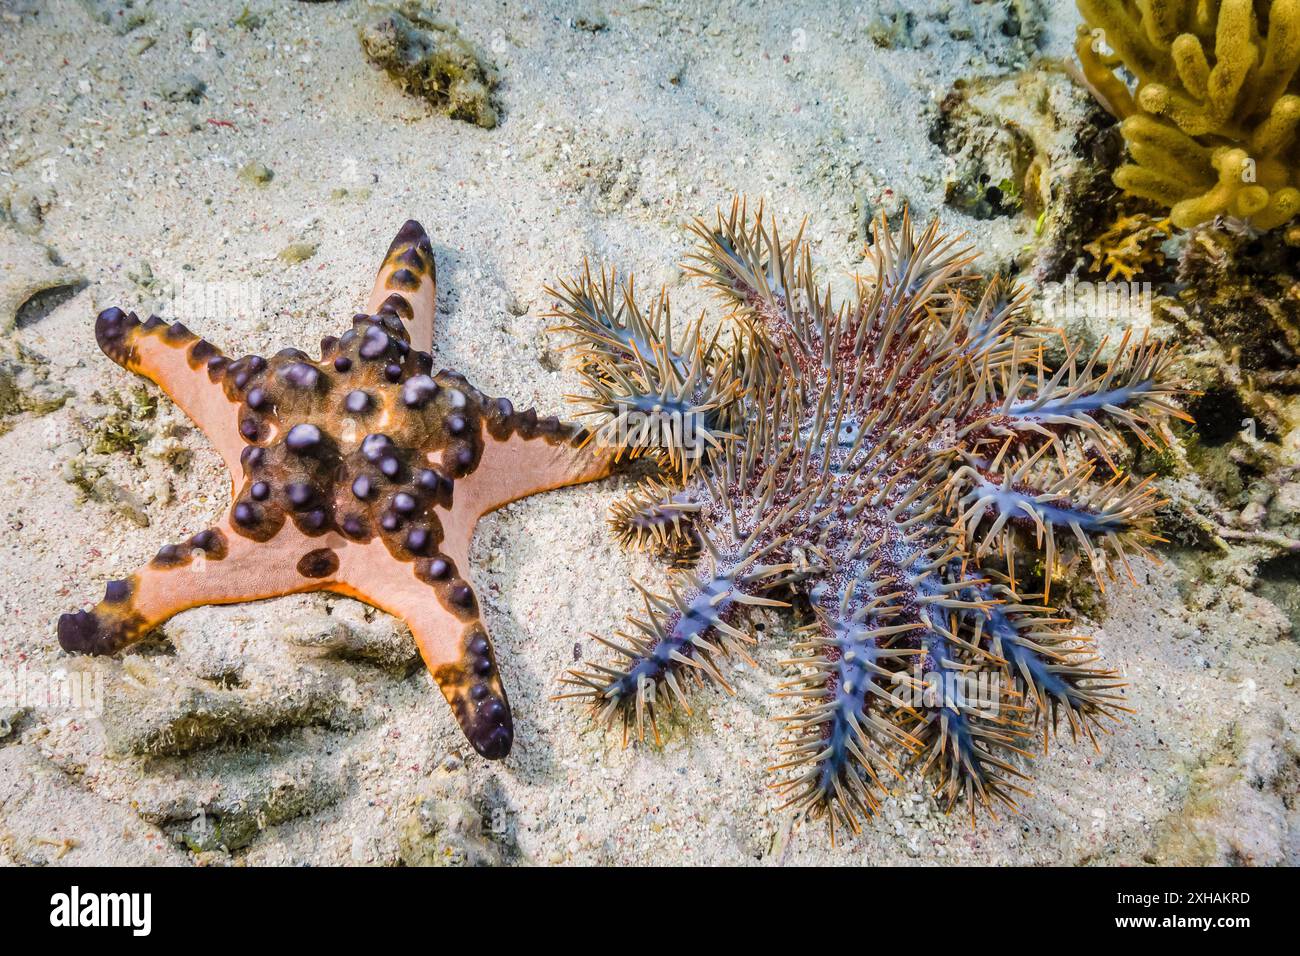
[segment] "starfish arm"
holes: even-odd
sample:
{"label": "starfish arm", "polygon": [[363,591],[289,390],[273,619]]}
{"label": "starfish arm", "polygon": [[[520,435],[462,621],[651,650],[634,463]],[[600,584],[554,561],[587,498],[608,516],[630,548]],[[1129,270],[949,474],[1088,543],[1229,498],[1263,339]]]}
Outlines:
{"label": "starfish arm", "polygon": [[477,515],[485,514],[518,499],[552,489],[593,481],[608,476],[615,460],[606,449],[591,447],[584,430],[549,419],[538,419],[532,410],[508,417],[509,427],[503,430],[496,421],[485,425],[483,451],[473,485],[457,492],[465,501],[458,497],[458,507],[465,504]]}
{"label": "starfish arm", "polygon": [[204,433],[220,453],[232,475],[240,474],[239,456],[245,445],[238,431],[240,402],[232,401],[225,388],[230,362],[215,346],[191,332],[181,323],[168,324],[154,315],[142,323],[135,314],[111,307],[98,315],[95,326],[96,340],[105,354],[126,369],[150,379],[168,395]]}
{"label": "starfish arm", "polygon": [[400,315],[406,328],[411,346],[418,351],[428,351],[432,348],[436,295],[436,269],[431,242],[423,228],[415,220],[408,220],[399,231],[391,244],[378,273],[367,307],[369,313],[376,314],[387,309]]}
{"label": "starfish arm", "polygon": [[329,580],[318,574],[320,544],[287,525],[270,541],[259,542],[243,536],[228,515],[218,526],[195,535],[182,544],[164,546],[152,560],[125,579],[108,582],[104,599],[91,610],[63,614],[57,623],[60,645],[69,653],[113,654],[138,640],[176,614],[199,605],[238,603],[328,587]]}
{"label": "starfish arm", "polygon": [[478,601],[467,579],[467,534],[457,534],[442,546],[458,554],[444,554],[415,561],[402,561],[392,557],[381,543],[345,548],[343,564],[331,589],[357,598],[399,618],[409,626],[425,664],[451,708],[463,732],[477,752],[489,759],[500,759],[508,755],[514,737],[511,713],[492,646],[480,617]]}

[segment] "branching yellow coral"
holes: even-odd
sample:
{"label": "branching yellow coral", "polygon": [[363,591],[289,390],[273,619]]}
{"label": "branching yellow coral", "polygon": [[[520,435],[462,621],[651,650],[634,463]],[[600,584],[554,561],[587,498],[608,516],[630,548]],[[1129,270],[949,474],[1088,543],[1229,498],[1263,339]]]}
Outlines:
{"label": "branching yellow coral", "polygon": [[1144,213],[1129,215],[1121,213],[1103,233],[1084,247],[1092,256],[1091,272],[1097,272],[1104,268],[1109,269],[1105,281],[1110,281],[1119,276],[1125,281],[1131,281],[1149,265],[1163,265],[1165,257],[1160,245],[1171,236],[1171,226],[1169,218],[1158,219]]}
{"label": "branching yellow coral", "polygon": [[[1076,51],[1093,91],[1119,119],[1132,161],[1115,172],[1115,184],[1127,192],[1168,206],[1175,226],[1186,229],[1222,214],[1236,216],[1263,230],[1281,226],[1300,212],[1300,152],[1296,136],[1300,113],[1300,0],[1076,0],[1086,24],[1079,28]],[[1132,89],[1118,71],[1122,67],[1137,81]]]}

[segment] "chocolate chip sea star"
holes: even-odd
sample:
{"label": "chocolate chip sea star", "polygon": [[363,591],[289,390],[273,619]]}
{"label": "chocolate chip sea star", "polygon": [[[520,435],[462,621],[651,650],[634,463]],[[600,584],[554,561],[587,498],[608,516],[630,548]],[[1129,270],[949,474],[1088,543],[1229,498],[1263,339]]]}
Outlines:
{"label": "chocolate chip sea star", "polygon": [[[842,831],[875,814],[888,781],[911,766],[928,777],[942,806],[1014,806],[1027,778],[1021,759],[1038,731],[1045,745],[1060,721],[1087,737],[1123,711],[1121,681],[1045,604],[1063,562],[1089,558],[1100,582],[1153,539],[1152,512],[1161,504],[1149,482],[1129,479],[1121,428],[1147,444],[1163,443],[1176,389],[1167,382],[1171,354],[1158,343],[1124,337],[1108,363],[1048,331],[1024,329],[1026,295],[999,278],[985,282],[966,268],[976,258],[931,226],[918,234],[905,214],[896,239],[883,221],[875,224],[871,275],[842,303],[817,281],[803,233],[783,243],[775,225],[737,203],[714,224],[694,223],[701,244],[686,269],[716,291],[730,311],[731,346],[693,327],[674,347],[666,295],[642,311],[628,282],[589,272],[555,290],[561,327],[574,334],[594,435],[618,454],[653,454],[666,473],[614,507],[611,522],[623,541],[661,551],[680,568],[665,594],[641,588],[646,612],[608,642],[617,659],[572,669],[565,679],[600,715],[659,738],[657,716],[676,706],[689,710],[691,687],[711,681],[726,687],[722,664],[755,643],[743,623],[746,606],[798,603],[810,609],[777,693],[798,700],[774,772],[789,805]],[[1019,594],[1017,568],[1041,566],[1044,594]]]}
{"label": "chocolate chip sea star", "polygon": [[108,582],[103,600],[92,610],[62,615],[57,626],[60,643],[70,653],[114,654],[184,609],[323,590],[355,597],[406,621],[426,663],[469,741],[485,758],[502,758],[511,750],[513,725],[504,687],[468,575],[470,541],[479,516],[514,500],[548,489],[600,478],[609,471],[609,459],[578,451],[585,437],[581,430],[482,394],[454,371],[431,372],[436,280],[431,242],[419,224],[408,220],[389,248],[366,309],[342,336],[323,339],[319,361],[292,347],[270,357],[229,358],[184,327],[110,308],[98,316],[94,331],[102,351],[119,364],[156,382],[208,436],[231,472],[232,504],[219,523],[179,545],[168,545],[128,579]]}

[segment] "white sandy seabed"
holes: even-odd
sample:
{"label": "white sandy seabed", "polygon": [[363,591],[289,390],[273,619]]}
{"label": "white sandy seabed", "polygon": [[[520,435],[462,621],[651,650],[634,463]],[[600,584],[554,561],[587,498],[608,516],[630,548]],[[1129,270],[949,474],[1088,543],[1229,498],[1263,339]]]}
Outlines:
{"label": "white sandy seabed", "polygon": [[[92,315],[111,305],[147,309],[160,290],[190,289],[189,326],[233,353],[311,347],[360,307],[390,235],[411,216],[433,236],[441,281],[436,363],[463,371],[483,390],[558,413],[577,382],[546,335],[544,283],[574,272],[585,256],[635,270],[646,289],[667,284],[684,319],[706,303],[675,268],[688,243],[682,223],[739,193],[762,198],[790,225],[809,215],[814,251],[832,274],[863,265],[852,209],[855,196],[940,217],[997,257],[1025,242],[1032,222],[969,220],[942,204],[949,161],[928,137],[936,106],[956,79],[1010,70],[1012,40],[996,29],[1007,3],[914,4],[913,41],[884,48],[868,39],[877,4],[772,5],[644,2],[574,13],[565,3],[439,5],[501,68],[501,125],[489,131],[432,114],[364,62],[355,29],[377,12],[361,3],[250,3],[258,29],[233,25],[242,5],[212,1],[136,3],[144,24],[122,33],[112,3],[107,26],[73,0],[0,0],[0,192],[21,198],[3,229],[12,284],[44,264],[30,250],[45,245],[86,285],[8,337],[49,360],[48,379],[71,392],[60,410],[17,415],[0,441],[0,594],[5,602],[0,657],[8,674],[82,669],[103,679],[103,717],[38,706],[0,709],[0,860],[13,863],[386,863],[476,860],[527,863],[989,863],[1296,862],[1295,642],[1283,613],[1236,583],[1190,581],[1176,563],[1138,566],[1139,586],[1116,583],[1098,617],[1080,624],[1130,680],[1134,717],[1102,747],[1062,746],[1039,764],[1021,815],[977,825],[938,813],[916,784],[903,785],[864,834],[831,850],[820,827],[793,831],[768,786],[781,703],[770,697],[789,634],[772,614],[754,667],[735,668],[735,696],[703,693],[698,714],[660,749],[621,745],[573,706],[549,700],[562,670],[637,607],[629,575],[658,583],[664,571],[648,558],[621,553],[605,529],[604,510],[631,482],[625,477],[527,499],[483,520],[475,542],[476,581],[515,713],[516,747],[505,763],[488,763],[470,751],[424,671],[387,668],[336,650],[340,640],[405,659],[407,634],[397,622],[345,599],[317,595],[184,613],[164,628],[166,639],[118,661],[72,660],[58,650],[53,623],[171,542],[208,525],[226,503],[219,458],[165,400],[143,427],[152,440],[137,459],[87,448],[107,407],[135,384],[94,346]],[[214,747],[146,758],[131,751],[160,728],[209,719],[252,728]],[[1062,2],[1051,4],[1038,53],[1066,55],[1076,15]],[[82,496],[65,474],[87,456],[108,483],[136,497]],[[206,85],[198,101],[168,101],[189,75]],[[278,254],[296,243],[317,247],[307,260],[287,265]],[[263,186],[237,175],[251,161],[274,173]]]}

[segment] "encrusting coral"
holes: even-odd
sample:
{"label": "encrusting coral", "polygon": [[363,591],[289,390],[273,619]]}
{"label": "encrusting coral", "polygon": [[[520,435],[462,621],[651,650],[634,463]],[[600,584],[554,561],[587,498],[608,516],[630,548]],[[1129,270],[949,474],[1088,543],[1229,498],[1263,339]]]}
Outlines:
{"label": "encrusting coral", "polygon": [[1131,281],[1149,267],[1164,265],[1165,258],[1161,244],[1173,234],[1168,217],[1157,218],[1144,213],[1125,214],[1121,212],[1107,229],[1083,247],[1092,257],[1091,272],[1107,269],[1106,282],[1121,277],[1125,281]]}
{"label": "encrusting coral", "polygon": [[[1300,211],[1300,152],[1295,131],[1300,118],[1300,0],[1087,0],[1077,0],[1083,20],[1075,47],[1086,77],[1099,99],[1117,116],[1133,162],[1118,169],[1113,180],[1122,190],[1169,207],[1174,225],[1185,229],[1227,213],[1265,231],[1283,225]],[[1119,71],[1122,67],[1137,80],[1132,91]]]}
{"label": "encrusting coral", "polygon": [[231,474],[231,505],[216,526],[167,547],[127,579],[108,581],[104,598],[93,610],[64,614],[58,622],[59,643],[69,652],[112,654],[131,644],[177,613],[199,605],[236,603],[321,589],[355,597],[402,618],[471,744],[481,755],[498,760],[512,748],[513,725],[500,673],[469,577],[469,546],[478,517],[519,497],[607,475],[611,461],[577,451],[586,437],[581,430],[483,394],[458,373],[432,368],[436,281],[432,244],[419,223],[408,221],[394,239],[378,274],[366,313],[355,315],[343,335],[322,339],[319,360],[290,347],[269,358],[253,355],[233,359],[183,326],[108,308],[97,317],[94,334],[103,352],[121,365],[156,382],[213,442]]}
{"label": "encrusting coral", "polygon": [[564,678],[601,716],[658,736],[657,716],[676,705],[688,710],[692,682],[726,684],[721,663],[755,643],[741,621],[744,608],[808,601],[815,619],[801,630],[781,693],[798,701],[776,769],[790,805],[853,831],[876,811],[887,780],[913,764],[930,779],[943,806],[1013,804],[1026,776],[1017,761],[1038,729],[1046,740],[1060,721],[1087,737],[1123,710],[1120,678],[1036,596],[1017,591],[1017,553],[1043,561],[1048,586],[1064,559],[1087,554],[1099,579],[1155,538],[1151,522],[1160,501],[1148,481],[1132,480],[1118,463],[1125,429],[1152,446],[1163,441],[1177,389],[1167,381],[1171,355],[1160,343],[1124,340],[1109,365],[1066,342],[1064,362],[1049,370],[1045,356],[1061,344],[1048,333],[1021,331],[1026,296],[998,279],[983,285],[967,267],[974,257],[932,226],[917,232],[905,213],[897,239],[878,221],[873,248],[874,278],[859,278],[851,301],[838,303],[817,280],[803,232],[785,243],[760,209],[752,217],[738,200],[715,224],[694,223],[701,244],[687,268],[719,294],[731,313],[732,344],[724,348],[695,329],[674,346],[664,297],[646,314],[637,306],[631,282],[589,272],[555,290],[561,327],[576,335],[589,409],[603,421],[593,434],[633,454],[653,435],[665,475],[614,509],[613,522],[625,542],[667,550],[684,569],[662,595],[640,588],[646,612],[608,644],[617,660],[577,667]]}

